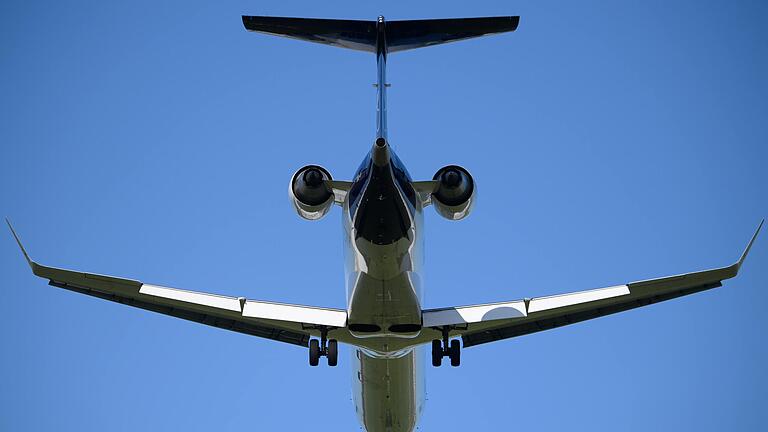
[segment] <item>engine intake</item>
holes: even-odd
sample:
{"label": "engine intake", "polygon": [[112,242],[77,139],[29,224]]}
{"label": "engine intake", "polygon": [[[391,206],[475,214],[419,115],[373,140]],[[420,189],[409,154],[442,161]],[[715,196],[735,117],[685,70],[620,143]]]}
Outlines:
{"label": "engine intake", "polygon": [[317,220],[321,218],[329,212],[334,202],[334,195],[332,189],[327,185],[326,181],[332,180],[330,173],[323,167],[315,165],[308,165],[298,170],[292,177],[289,187],[289,195],[296,211],[300,217],[309,220]]}
{"label": "engine intake", "polygon": [[432,196],[432,201],[438,213],[445,218],[452,220],[460,220],[467,216],[470,212],[473,206],[475,199],[476,187],[473,179],[467,170],[462,167],[454,165],[450,165],[439,169],[432,179],[438,181],[438,185]]}

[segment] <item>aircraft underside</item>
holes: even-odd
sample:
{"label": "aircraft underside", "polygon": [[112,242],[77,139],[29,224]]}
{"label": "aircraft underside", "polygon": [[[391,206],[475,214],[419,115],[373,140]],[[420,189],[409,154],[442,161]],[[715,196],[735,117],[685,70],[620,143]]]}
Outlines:
{"label": "aircraft underside", "polygon": [[342,309],[286,304],[157,286],[136,280],[43,266],[30,258],[15,231],[14,235],[33,274],[48,280],[50,285],[83,294],[232,331],[308,348],[309,365],[317,366],[324,357],[330,367],[338,364],[338,343],[351,346],[353,396],[358,417],[367,432],[413,431],[424,406],[424,366],[428,356],[433,366],[440,366],[446,357],[452,366],[460,366],[462,349],[555,328],[719,287],[723,281],[737,275],[760,229],[760,225],[739,259],[730,266],[595,289],[494,303],[423,310],[421,272],[423,265],[423,209],[431,205],[439,215],[451,220],[464,219],[474,206],[477,188],[474,179],[464,167],[452,165],[440,168],[430,180],[414,181],[387,141],[386,58],[391,53],[491,34],[515,31],[520,17],[504,17],[395,21],[363,21],[244,16],[242,21],[248,30],[374,53],[378,62],[376,132],[365,158],[350,182],[334,180],[328,170],[314,164],[299,169],[290,179],[289,196],[298,215],[310,221],[322,218],[338,205],[342,212],[347,280],[347,307]]}

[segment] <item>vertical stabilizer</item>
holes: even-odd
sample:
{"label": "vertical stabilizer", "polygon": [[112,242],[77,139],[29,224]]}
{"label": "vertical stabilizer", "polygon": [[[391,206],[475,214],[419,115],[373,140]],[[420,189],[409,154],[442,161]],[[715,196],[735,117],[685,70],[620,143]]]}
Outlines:
{"label": "vertical stabilizer", "polygon": [[378,143],[382,138],[386,144],[387,137],[386,91],[387,86],[386,79],[386,69],[387,41],[386,23],[383,16],[379,16],[377,20],[377,33],[376,44],[377,66],[377,120],[376,122],[377,126],[376,139]]}

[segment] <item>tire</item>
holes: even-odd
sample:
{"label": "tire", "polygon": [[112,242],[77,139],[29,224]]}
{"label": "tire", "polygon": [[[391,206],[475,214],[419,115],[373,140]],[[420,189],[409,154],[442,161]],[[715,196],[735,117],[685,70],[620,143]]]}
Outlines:
{"label": "tire", "polygon": [[315,339],[311,339],[309,345],[309,362],[310,366],[318,366],[319,362],[320,354],[319,341]]}
{"label": "tire", "polygon": [[450,354],[449,354],[452,367],[458,367],[460,364],[461,342],[457,339],[453,339],[450,344]]}
{"label": "tire", "polygon": [[441,340],[432,340],[432,365],[435,367],[440,367],[442,363],[443,352]]}
{"label": "tire", "polygon": [[338,342],[332,339],[328,341],[328,345],[327,350],[328,348],[327,356],[328,366],[332,367],[338,365]]}

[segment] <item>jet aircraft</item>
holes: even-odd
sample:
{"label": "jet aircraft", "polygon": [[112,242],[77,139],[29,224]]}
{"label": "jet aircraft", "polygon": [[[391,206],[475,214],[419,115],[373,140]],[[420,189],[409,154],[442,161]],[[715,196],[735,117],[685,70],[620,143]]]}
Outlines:
{"label": "jet aircraft", "polygon": [[414,431],[424,406],[425,383],[423,370],[427,356],[437,368],[447,357],[452,367],[460,366],[461,349],[551,329],[719,287],[722,281],[736,276],[761,227],[762,221],[738,261],[725,267],[571,293],[467,306],[422,310],[423,210],[431,204],[442,217],[458,221],[470,215],[478,188],[468,170],[455,164],[438,169],[431,180],[414,182],[387,139],[386,60],[392,53],[497,33],[516,31],[519,16],[476,18],[388,21],[381,17],[371,21],[242,16],[246,30],[374,53],[377,63],[376,137],[351,181],[335,181],[327,170],[317,165],[307,165],[292,174],[287,192],[298,215],[307,220],[321,219],[335,205],[341,207],[344,231],[347,307],[340,309],[276,303],[158,286],[135,280],[49,267],[31,260],[14,230],[7,222],[34,275],[47,279],[52,286],[159,313],[275,341],[307,347],[309,365],[317,366],[323,356],[330,367],[338,364],[338,343],[350,345],[354,403],[361,426],[369,432]]}

